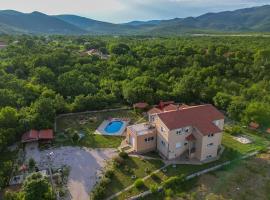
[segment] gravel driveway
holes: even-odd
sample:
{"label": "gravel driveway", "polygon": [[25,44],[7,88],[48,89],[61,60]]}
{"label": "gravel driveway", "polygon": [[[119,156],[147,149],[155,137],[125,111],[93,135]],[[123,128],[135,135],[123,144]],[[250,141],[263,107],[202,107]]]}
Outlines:
{"label": "gravel driveway", "polygon": [[34,158],[38,165],[40,169],[47,167],[47,160],[46,155],[51,152],[53,152],[53,162],[52,166],[56,168],[60,167],[64,165],[70,166],[71,167],[68,183],[68,187],[71,194],[73,200],[89,200],[89,194],[91,190],[96,183],[98,174],[101,172],[102,168],[106,165],[106,161],[110,159],[117,154],[115,149],[91,149],[76,147],[63,147],[51,149],[49,150],[39,151],[37,144],[32,143],[26,145],[25,149],[26,153],[26,159]]}

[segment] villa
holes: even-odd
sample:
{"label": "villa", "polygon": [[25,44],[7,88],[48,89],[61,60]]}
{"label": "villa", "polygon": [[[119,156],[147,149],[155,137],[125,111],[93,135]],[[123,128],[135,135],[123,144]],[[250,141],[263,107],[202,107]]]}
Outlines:
{"label": "villa", "polygon": [[192,106],[183,105],[179,106],[175,105],[172,101],[168,103],[164,103],[148,111],[149,122],[132,125],[127,127],[126,141],[136,153],[144,153],[156,150],[158,151],[160,155],[169,160],[181,157],[189,159],[195,159],[201,161],[208,160],[214,158],[218,155],[218,151],[221,145],[222,136],[222,132],[224,125],[224,115],[213,106],[209,104],[204,105]]}

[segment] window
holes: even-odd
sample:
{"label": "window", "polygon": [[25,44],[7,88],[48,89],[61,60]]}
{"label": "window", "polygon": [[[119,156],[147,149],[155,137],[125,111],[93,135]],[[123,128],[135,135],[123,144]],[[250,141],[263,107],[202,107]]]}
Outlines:
{"label": "window", "polygon": [[161,132],[164,132],[164,128],[162,126],[161,128]]}
{"label": "window", "polygon": [[215,120],[217,121],[214,121],[214,124],[217,126],[219,126],[219,120]]}
{"label": "window", "polygon": [[177,135],[182,135],[182,128],[178,130],[176,132]]}
{"label": "window", "polygon": [[182,145],[179,141],[179,143],[176,143],[176,149],[178,149],[182,147]]}
{"label": "window", "polygon": [[163,141],[161,141],[161,143],[164,147],[165,146],[165,142]]}
{"label": "window", "polygon": [[188,143],[189,142],[185,142],[184,145],[186,146]]}
{"label": "window", "polygon": [[186,133],[189,132],[189,128],[185,128],[185,131]]}
{"label": "window", "polygon": [[206,159],[207,158],[211,158],[213,156],[211,155],[207,155]]}
{"label": "window", "polygon": [[146,141],[144,142],[150,142],[154,140],[154,137],[151,137],[143,139]]}
{"label": "window", "polygon": [[208,137],[214,137],[214,136],[213,132],[212,134],[208,134]]}
{"label": "window", "polygon": [[206,146],[209,147],[210,147],[214,145],[214,143],[210,143]]}

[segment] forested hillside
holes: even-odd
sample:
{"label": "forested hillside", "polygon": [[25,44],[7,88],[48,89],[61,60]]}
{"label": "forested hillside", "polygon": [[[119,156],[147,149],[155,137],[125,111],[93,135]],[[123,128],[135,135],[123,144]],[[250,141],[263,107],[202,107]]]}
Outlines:
{"label": "forested hillside", "polygon": [[[61,113],[110,108],[142,101],[154,104],[162,100],[174,100],[178,102],[193,103],[213,103],[221,109],[227,111],[228,116],[245,124],[253,120],[265,126],[269,126],[270,104],[270,51],[269,46],[270,38],[240,37],[216,37],[148,38],[133,38],[125,37],[121,38],[103,37],[62,37],[58,36],[46,37],[38,37],[23,36],[19,37],[5,37],[9,44],[7,48],[0,51],[0,150],[20,137],[23,131],[32,128],[52,128],[55,115]],[[82,52],[92,49],[98,49],[105,54],[111,55],[108,59],[100,59],[97,55],[90,56]]]}
{"label": "forested hillside", "polygon": [[51,34],[74,35],[80,35],[84,34],[99,35],[152,35],[160,36],[167,35],[174,35],[196,33],[263,33],[270,33],[270,5],[263,6],[241,9],[233,11],[228,11],[216,13],[209,13],[196,17],[178,18],[166,20],[136,21],[123,24],[117,24],[99,21],[75,15],[48,15],[38,12],[26,13],[10,10],[0,10],[0,33],[11,34]]}

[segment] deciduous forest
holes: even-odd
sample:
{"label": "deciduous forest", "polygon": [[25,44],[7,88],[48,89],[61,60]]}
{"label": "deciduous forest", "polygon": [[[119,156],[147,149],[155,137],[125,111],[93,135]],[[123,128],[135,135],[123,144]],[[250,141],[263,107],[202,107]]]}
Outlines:
{"label": "deciduous forest", "polygon": [[[258,37],[185,37],[163,38],[129,37],[98,37],[82,36],[78,37],[66,36],[4,36],[0,39],[8,42],[8,47],[0,51],[0,150],[15,141],[26,130],[33,128],[39,129],[52,127],[56,114],[117,107],[138,102],[147,102],[154,105],[161,100],[172,100],[189,104],[196,103],[211,103],[227,113],[230,118],[246,124],[251,121],[255,121],[263,126],[269,126],[270,108],[270,38]],[[86,52],[93,49],[99,53],[91,54]]]}

